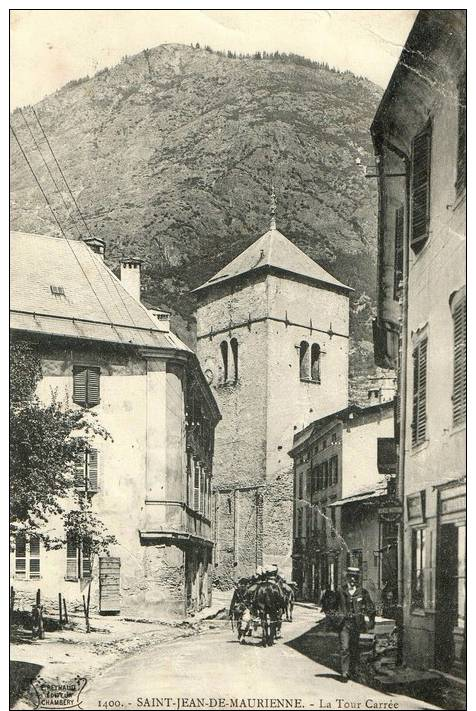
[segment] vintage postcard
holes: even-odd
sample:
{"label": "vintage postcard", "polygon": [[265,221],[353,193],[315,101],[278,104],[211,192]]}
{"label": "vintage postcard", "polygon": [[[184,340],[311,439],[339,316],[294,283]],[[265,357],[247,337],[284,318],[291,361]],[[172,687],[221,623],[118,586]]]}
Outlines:
{"label": "vintage postcard", "polygon": [[10,11],[10,709],[466,709],[466,9],[386,10],[207,10],[19,9]]}

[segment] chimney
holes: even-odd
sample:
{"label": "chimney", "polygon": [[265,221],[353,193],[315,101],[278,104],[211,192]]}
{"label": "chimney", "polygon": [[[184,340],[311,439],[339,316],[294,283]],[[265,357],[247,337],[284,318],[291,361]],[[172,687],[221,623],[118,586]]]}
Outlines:
{"label": "chimney", "polygon": [[102,239],[94,237],[90,237],[82,240],[87,244],[90,249],[97,254],[104,260],[105,254],[105,243]]}
{"label": "chimney", "polygon": [[149,308],[148,311],[153,316],[154,320],[156,319],[159,324],[159,330],[170,331],[170,312],[163,311],[153,308]]}
{"label": "chimney", "polygon": [[139,301],[141,297],[141,260],[131,258],[129,259],[121,259],[120,266],[120,280],[124,287],[132,297]]}

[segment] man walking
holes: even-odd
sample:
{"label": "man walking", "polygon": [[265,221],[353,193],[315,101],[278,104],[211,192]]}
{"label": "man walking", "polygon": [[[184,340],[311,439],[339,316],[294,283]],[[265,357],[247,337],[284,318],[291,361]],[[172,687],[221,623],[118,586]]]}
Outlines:
{"label": "man walking", "polygon": [[[373,628],[375,624],[375,607],[367,590],[360,585],[360,569],[353,567],[347,567],[346,582],[338,592],[337,597],[337,616],[339,620],[339,634],[342,682],[347,682],[350,676],[354,676],[358,668],[360,653],[359,645],[361,633]],[[365,619],[366,615],[369,619],[368,626]]]}

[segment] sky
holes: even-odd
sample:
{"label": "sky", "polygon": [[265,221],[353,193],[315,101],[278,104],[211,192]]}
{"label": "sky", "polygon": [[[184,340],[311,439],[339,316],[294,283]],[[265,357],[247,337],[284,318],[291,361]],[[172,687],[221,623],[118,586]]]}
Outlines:
{"label": "sky", "polygon": [[259,50],[293,52],[366,77],[383,87],[387,84],[415,18],[417,11],[411,10],[196,10],[12,10],[11,15],[11,108],[35,103],[73,79],[93,74],[104,67],[116,65],[121,58],[164,43],[174,43],[210,45],[213,49],[252,52]]}

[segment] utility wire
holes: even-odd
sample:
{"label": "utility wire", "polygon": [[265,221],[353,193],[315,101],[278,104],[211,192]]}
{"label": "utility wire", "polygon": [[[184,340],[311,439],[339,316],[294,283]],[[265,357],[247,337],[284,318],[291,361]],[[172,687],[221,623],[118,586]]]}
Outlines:
{"label": "utility wire", "polygon": [[33,140],[35,146],[42,159],[45,166],[57,191],[60,196],[62,200],[66,210],[69,218],[74,225],[78,233],[79,237],[81,237],[81,234],[76,222],[71,214],[70,210],[67,204],[63,194],[58,185],[40,148],[38,144],[30,126],[27,121],[22,109],[20,107],[20,112],[24,122]]}
{"label": "utility wire", "polygon": [[96,297],[100,306],[106,317],[113,327],[113,322],[102,303],[83,267],[68,239],[45,192],[44,191],[36,174],[23,148],[13,127],[10,124],[10,128],[25,160],[47,204],[50,209],[57,224],[62,234],[74,256],[83,274]]}
{"label": "utility wire", "polygon": [[24,151],[22,146],[11,124],[10,123],[10,128],[24,158],[39,188],[55,220],[55,221],[64,237],[67,238],[49,200],[42,187],[30,162]]}
{"label": "utility wire", "polygon": [[91,238],[93,237],[81,211],[68,183],[61,167],[52,148],[48,138],[37,114],[32,106],[31,110],[40,128],[51,153],[60,173],[65,184],[85,227],[88,233]]}
{"label": "utility wire", "polygon": [[[33,140],[36,147],[41,156],[51,178],[58,192],[61,196],[64,204],[69,216],[76,228],[81,239],[81,234],[78,227],[76,222],[69,212],[69,209],[62,193],[55,179],[50,170],[45,158],[42,153],[33,133],[24,115],[22,110],[20,109],[22,116],[27,127],[28,128]],[[102,302],[100,302],[104,312],[108,320],[112,322],[111,318],[107,314],[105,309],[102,305]],[[111,293],[103,277],[102,277],[108,291]],[[42,191],[45,196],[46,199],[45,191]],[[67,239],[65,235],[63,231],[63,236]],[[101,277],[102,275],[100,271]]]}
{"label": "utility wire", "polygon": [[[57,166],[66,187],[72,199],[90,238],[93,239],[93,236],[82,213],[66,178],[52,147],[37,113],[32,107],[31,110],[40,128],[53,158]],[[110,276],[109,279],[113,284],[116,291],[128,315],[132,325],[136,326],[135,321],[116,283],[114,278]],[[111,293],[107,285],[102,272],[95,260],[93,260],[98,271],[109,293]]]}

